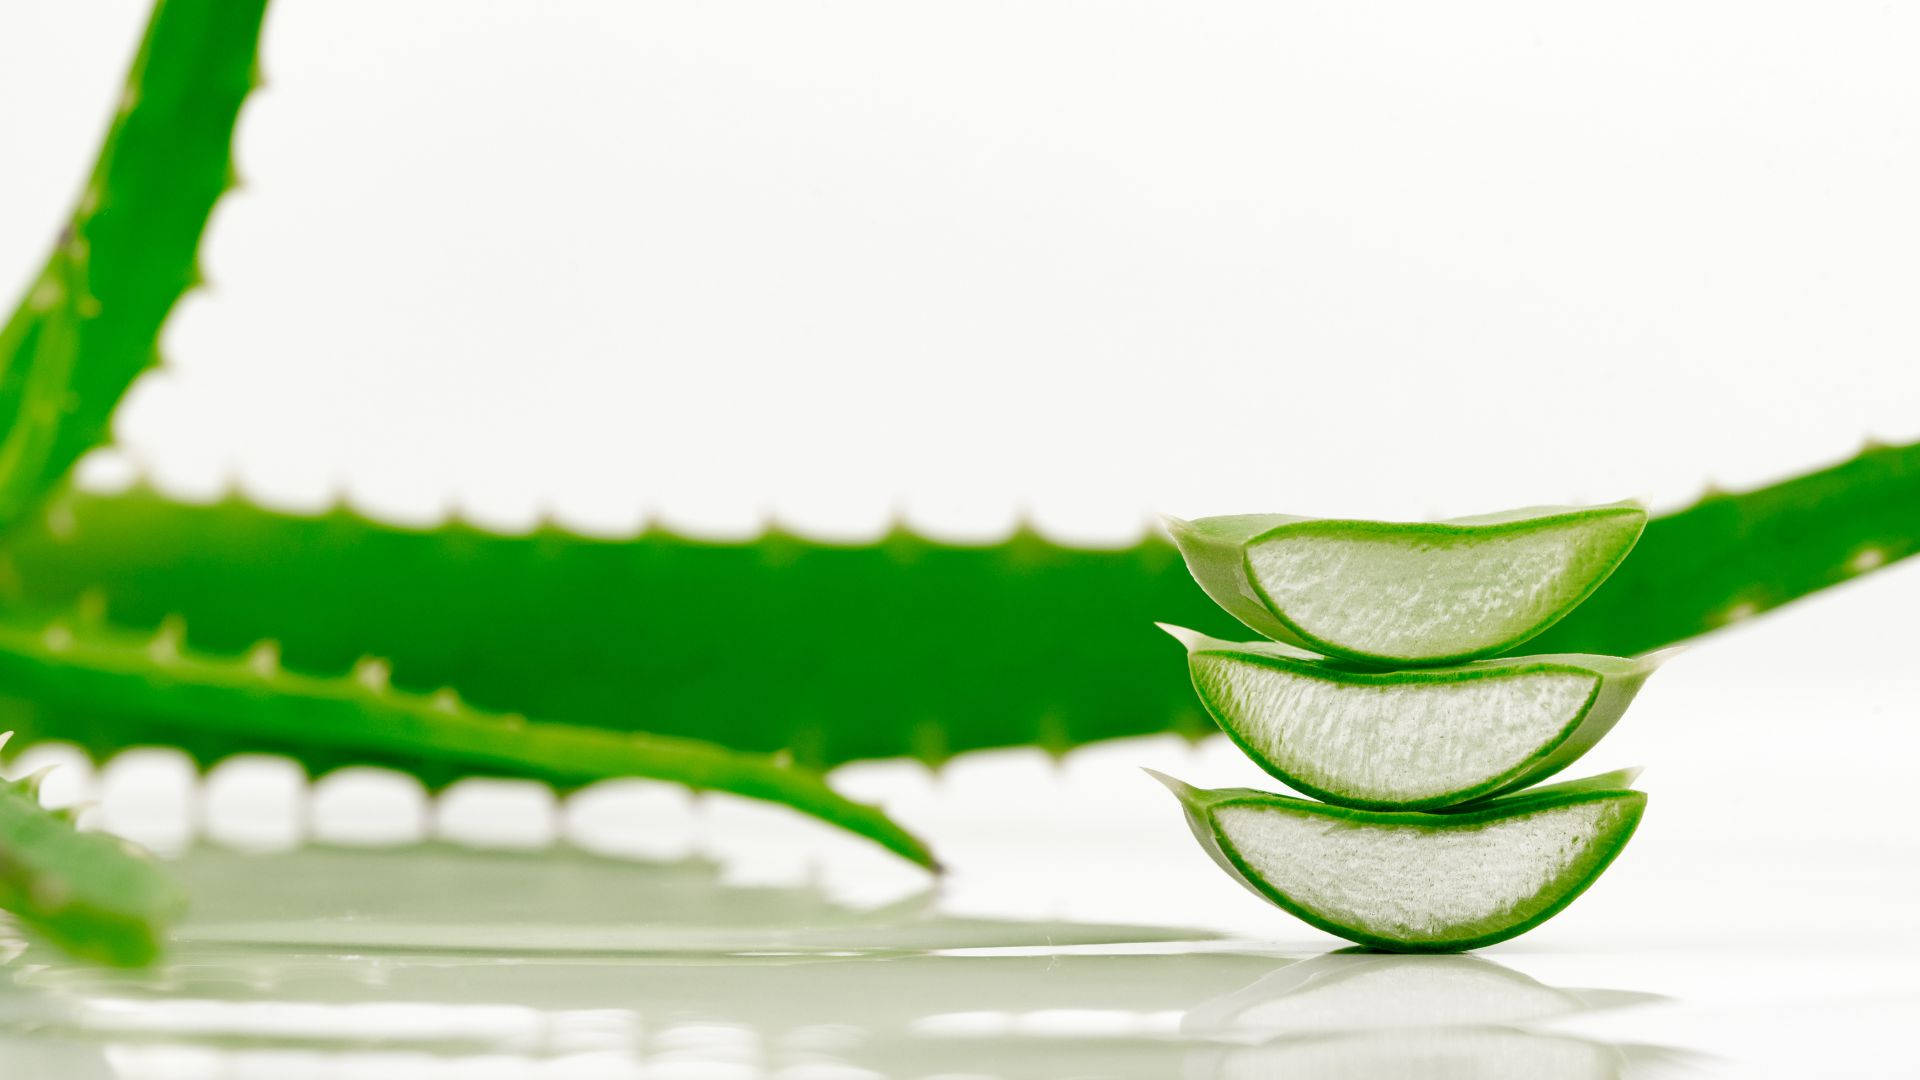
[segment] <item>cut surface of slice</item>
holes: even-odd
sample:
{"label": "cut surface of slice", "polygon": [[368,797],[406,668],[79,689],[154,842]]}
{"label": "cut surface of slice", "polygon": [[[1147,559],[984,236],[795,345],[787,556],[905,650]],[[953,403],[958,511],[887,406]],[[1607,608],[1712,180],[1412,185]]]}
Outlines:
{"label": "cut surface of slice", "polygon": [[1359,811],[1244,789],[1202,790],[1154,772],[1180,798],[1194,834],[1213,859],[1249,889],[1317,927],[1362,944],[1395,951],[1455,951],[1488,945],[1522,933],[1561,910],[1591,884],[1625,845],[1642,816],[1646,797],[1640,792],[1576,782],[1545,793],[1491,800],[1470,810],[1447,814]]}
{"label": "cut surface of slice", "polygon": [[1645,526],[1646,511],[1633,503],[1584,508],[1548,507],[1432,523],[1401,523],[1272,515],[1245,515],[1166,522],[1197,583],[1221,606],[1258,633],[1324,654],[1388,666],[1446,663],[1485,657],[1512,649],[1552,625],[1594,591],[1627,556]]}
{"label": "cut surface of slice", "polygon": [[1297,790],[1329,803],[1366,809],[1435,809],[1526,787],[1572,764],[1611,729],[1665,653],[1632,659],[1577,654],[1506,658],[1439,667],[1386,672],[1324,659],[1276,642],[1233,643],[1162,625],[1188,648],[1189,670],[1199,699],[1223,730],[1264,770]]}

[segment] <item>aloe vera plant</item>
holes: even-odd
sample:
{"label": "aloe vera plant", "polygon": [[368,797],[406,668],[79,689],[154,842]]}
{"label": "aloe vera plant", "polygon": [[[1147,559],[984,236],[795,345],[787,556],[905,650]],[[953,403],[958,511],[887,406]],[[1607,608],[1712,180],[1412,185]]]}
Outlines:
{"label": "aloe vera plant", "polygon": [[[855,828],[923,861],[925,849],[869,809],[843,804],[809,767],[902,754],[933,762],[981,746],[1036,745],[1058,752],[1095,740],[1164,731],[1204,734],[1206,715],[1159,676],[1150,618],[1172,619],[1220,635],[1231,627],[1196,595],[1174,548],[1154,536],[1122,551],[1076,550],[1024,529],[1001,544],[953,547],[899,529],[874,545],[824,545],[774,529],[751,543],[709,543],[656,528],[630,540],[598,541],[548,526],[517,538],[460,526],[404,531],[340,511],[307,519],[233,501],[185,507],[141,488],[117,497],[69,491],[44,504],[81,452],[101,442],[121,391],[156,359],[159,327],[177,297],[197,280],[194,251],[211,205],[233,182],[228,150],[234,118],[252,85],[264,0],[159,0],[99,160],[55,249],[0,337],[0,619],[31,736],[76,739],[104,753],[133,741],[178,741],[203,758],[271,744],[316,769],[359,759],[400,762],[436,784],[471,771],[542,776],[566,787],[620,769],[730,784]],[[1637,511],[1623,508],[1454,524],[1426,537],[1444,554],[1434,580],[1480,582],[1434,610],[1467,600],[1501,616],[1482,633],[1437,623],[1416,640],[1376,635],[1363,607],[1301,606],[1299,582],[1283,572],[1294,545],[1342,552],[1342,589],[1356,597],[1405,572],[1369,535],[1335,524],[1273,521],[1260,566],[1224,564],[1208,579],[1249,623],[1378,664],[1431,663],[1502,651],[1526,639],[1544,652],[1634,655],[1682,640],[1907,557],[1920,545],[1920,445],[1869,448],[1850,461],[1748,493],[1715,495],[1650,521],[1628,560]],[[279,641],[280,675],[240,687],[233,660],[263,640]],[[395,691],[346,704],[364,655],[385,656]],[[1516,565],[1556,568],[1553,587],[1519,596],[1491,572]],[[271,719],[322,713],[344,717],[344,735],[292,733]],[[408,710],[464,698],[476,714],[439,724]],[[415,717],[411,734],[370,746],[379,718]],[[740,611],[779,648],[742,644]],[[48,621],[76,606],[115,625]],[[210,706],[197,728],[181,711],[184,699]],[[598,774],[576,763],[610,745]],[[608,732],[649,736],[626,743],[595,742]],[[60,629],[85,647],[50,649]],[[1572,734],[1546,758],[1579,746]]]}
{"label": "aloe vera plant", "polygon": [[[873,544],[823,544],[778,530],[734,544],[704,541],[657,526],[618,540],[580,536],[548,523],[525,535],[499,535],[459,522],[423,531],[382,524],[340,507],[314,516],[271,511],[234,496],[208,505],[183,505],[139,484],[121,494],[64,493],[9,538],[0,554],[0,595],[17,609],[62,610],[92,596],[118,625],[150,632],[171,615],[186,619],[197,647],[233,653],[264,637],[278,639],[289,670],[338,675],[368,652],[391,660],[396,685],[424,691],[450,684],[478,706],[572,723],[711,739],[743,751],[790,751],[804,764],[905,756],[936,764],[968,750],[1029,744],[1059,753],[1090,742],[1153,733],[1207,734],[1214,725],[1181,686],[1164,679],[1165,644],[1150,624],[1167,620],[1224,639],[1239,625],[1206,600],[1171,544],[1152,535],[1124,550],[1076,550],[1024,529],[1000,543],[956,547],[898,529]],[[1848,461],[1749,492],[1718,494],[1652,519],[1629,557],[1589,599],[1526,646],[1539,652],[1631,656],[1667,647],[1900,561],[1920,546],[1920,445],[1870,447]],[[742,648],[737,610],[748,609],[777,650]],[[381,597],[380,619],[368,619],[363,596]]]}
{"label": "aloe vera plant", "polygon": [[1625,786],[1631,778],[1621,773],[1506,796],[1446,814],[1359,811],[1245,789],[1202,790],[1155,772],[1180,800],[1192,831],[1210,857],[1246,887],[1315,926],[1362,944],[1399,951],[1451,951],[1476,948],[1514,937],[1554,915],[1584,891],[1615,858],[1641,820],[1646,796]]}
{"label": "aloe vera plant", "polygon": [[[39,801],[40,774],[0,784],[0,907],[76,954],[116,965],[137,966],[150,962],[157,953],[164,925],[178,915],[184,903],[181,893],[145,853],[116,838],[77,830],[72,812],[45,810]],[[3,745],[11,733],[0,734]]]}
{"label": "aloe vera plant", "polygon": [[1569,766],[1609,731],[1662,658],[1658,653],[1632,660],[1594,655],[1548,655],[1477,661],[1455,666],[1386,671],[1328,660],[1276,642],[1229,643],[1172,627],[1165,628],[1187,647],[1189,668],[1198,697],[1230,738],[1259,766],[1288,785],[1325,802],[1363,809],[1436,809],[1529,786]]}

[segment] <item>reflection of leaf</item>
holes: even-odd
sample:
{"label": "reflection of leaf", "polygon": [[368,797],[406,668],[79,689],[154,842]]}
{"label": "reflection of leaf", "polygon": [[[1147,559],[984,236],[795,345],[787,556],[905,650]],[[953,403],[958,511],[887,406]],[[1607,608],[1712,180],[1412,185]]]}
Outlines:
{"label": "reflection of leaf", "polygon": [[[1439,1025],[1416,1037],[1377,1026],[1409,1015],[1382,1011],[1387,984],[1398,1003],[1487,994],[1458,1015],[1579,1010],[1581,1000],[1480,959],[1329,956],[1302,962],[1230,945],[1177,942],[1194,931],[944,916],[912,901],[869,910],[832,902],[813,887],[730,885],[710,861],[636,862],[561,848],[524,852],[485,851],[434,843],[396,848],[310,847],[272,855],[192,848],[174,864],[201,902],[163,965],[134,973],[70,964],[34,950],[0,972],[0,1038],[27,1049],[146,1042],[264,1070],[295,1050],[340,1068],[370,1067],[396,1049],[436,1055],[504,1054],[532,1058],[607,1050],[637,1065],[752,1060],[767,1074],[798,1065],[851,1067],[892,1075],[1239,1077],[1269,1067],[1323,1068],[1302,1075],[1386,1075],[1339,1069],[1442,1060],[1481,1066],[1508,1062],[1578,1066],[1574,1076],[1612,1076],[1589,1066],[1622,1060],[1611,1048],[1550,1035]],[[1290,998],[1307,1004],[1323,1024],[1259,1023],[1262,1008]]]}
{"label": "reflection of leaf", "polygon": [[[1204,949],[1169,955],[1140,943],[1203,937],[1197,930],[949,917],[910,903],[863,909],[833,902],[811,887],[733,886],[707,861],[644,862],[598,856],[567,848],[507,853],[430,844],[395,848],[310,847],[278,854],[246,854],[218,848],[191,848],[173,866],[199,901],[165,964],[145,972],[112,972],[35,954],[5,969],[12,981],[0,990],[0,1025],[77,1025],[106,1037],[121,1012],[69,1008],[99,999],[153,1004],[144,1024],[176,999],[200,1002],[189,1037],[260,1038],[261,1003],[339,1006],[334,1023],[368,1003],[405,1003],[461,1011],[511,1005],[549,1015],[588,1010],[626,1013],[637,1030],[695,1017],[772,1036],[800,1028],[841,1024],[864,1039],[904,1035],[928,1017],[994,1010],[1098,1009],[1145,1013],[1172,1011],[1245,984],[1287,961],[1272,956]],[[334,1031],[344,1046],[364,1039],[349,1028]]]}
{"label": "reflection of leaf", "polygon": [[873,909],[840,904],[813,888],[735,885],[721,881],[719,865],[703,859],[651,862],[597,855],[567,845],[528,851],[477,850],[445,842],[382,848],[310,845],[286,853],[249,853],[213,846],[193,847],[171,866],[196,899],[191,919],[178,932],[184,942],[205,944],[264,942],[296,947],[454,949],[509,953],[645,953],[838,952],[1052,946],[1194,939],[1210,935],[1196,930],[953,917],[933,913],[927,893]]}

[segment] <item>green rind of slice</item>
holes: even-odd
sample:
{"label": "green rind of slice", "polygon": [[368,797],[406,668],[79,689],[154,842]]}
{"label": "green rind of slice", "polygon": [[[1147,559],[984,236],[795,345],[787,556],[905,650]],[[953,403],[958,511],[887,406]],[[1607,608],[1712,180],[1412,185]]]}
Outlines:
{"label": "green rind of slice", "polygon": [[146,854],[114,836],[77,830],[70,812],[49,810],[39,805],[39,775],[0,784],[0,908],[74,955],[118,966],[142,966],[157,956],[166,927],[185,909],[184,894]]}
{"label": "green rind of slice", "polygon": [[1200,701],[1226,734],[1260,767],[1292,788],[1328,803],[1369,810],[1433,810],[1525,788],[1571,765],[1611,729],[1666,653],[1633,659],[1575,654],[1504,658],[1443,667],[1385,671],[1324,659],[1275,642],[1234,643],[1160,624],[1187,648],[1189,670]]}
{"label": "green rind of slice", "polygon": [[1630,839],[1644,811],[1644,793],[1580,781],[1488,802],[1449,814],[1360,811],[1244,789],[1202,790],[1148,769],[1179,797],[1196,839],[1221,867],[1252,891],[1319,929],[1367,946],[1400,952],[1453,952],[1481,947],[1519,935],[1558,913],[1590,886]]}
{"label": "green rind of slice", "polygon": [[1392,667],[1462,662],[1508,651],[1553,625],[1599,587],[1630,552],[1647,522],[1644,508],[1626,503],[1584,508],[1548,507],[1433,523],[1399,523],[1268,515],[1213,517],[1190,522],[1166,518],[1167,527],[1196,581],[1211,598],[1250,628],[1268,637],[1332,656]]}

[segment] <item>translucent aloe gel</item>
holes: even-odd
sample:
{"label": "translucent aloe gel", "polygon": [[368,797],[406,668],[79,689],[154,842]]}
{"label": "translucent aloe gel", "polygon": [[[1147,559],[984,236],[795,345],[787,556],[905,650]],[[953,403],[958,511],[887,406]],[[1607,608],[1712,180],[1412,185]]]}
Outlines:
{"label": "translucent aloe gel", "polygon": [[1320,802],[1246,790],[1204,791],[1156,773],[1180,799],[1195,837],[1218,864],[1250,890],[1320,928],[1366,945],[1405,951],[1452,951],[1498,942],[1528,930],[1567,906],[1612,862],[1640,822],[1645,800],[1624,773],[1529,790],[1580,757],[1614,726],[1661,658],[1568,654],[1483,659],[1541,633],[1597,589],[1631,549],[1646,520],[1638,506],[1532,509],[1428,525],[1256,515],[1168,523],[1196,580],[1223,608],[1275,640],[1236,644],[1165,626],[1187,649],[1192,684],[1209,715],[1265,771]]}

